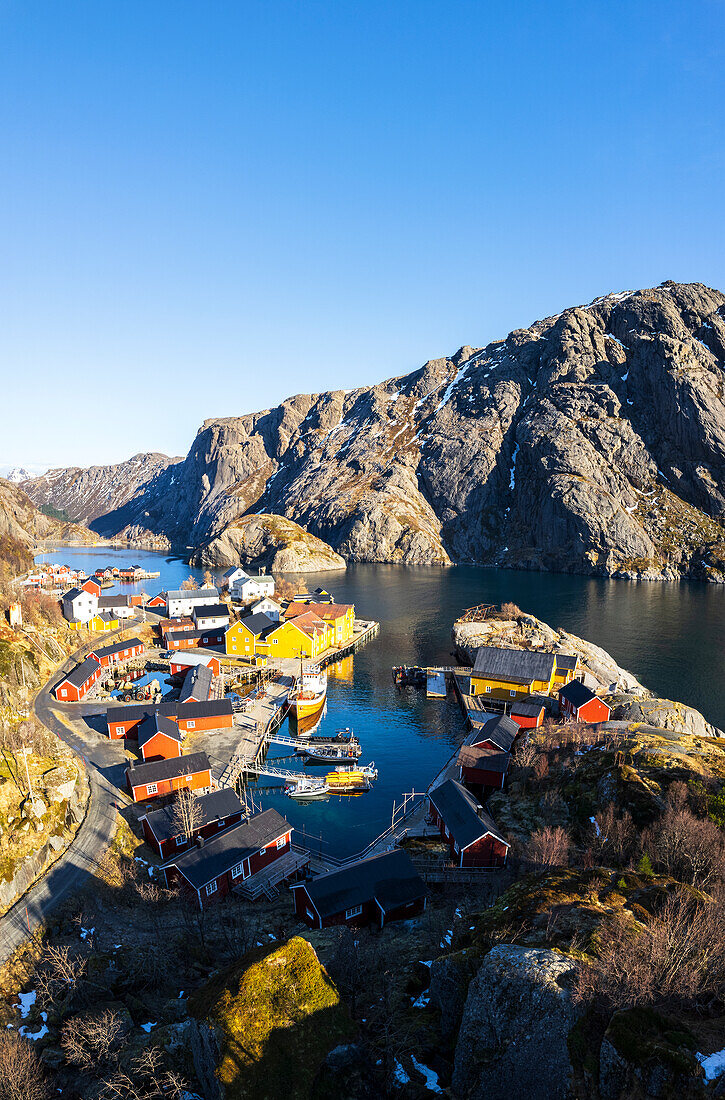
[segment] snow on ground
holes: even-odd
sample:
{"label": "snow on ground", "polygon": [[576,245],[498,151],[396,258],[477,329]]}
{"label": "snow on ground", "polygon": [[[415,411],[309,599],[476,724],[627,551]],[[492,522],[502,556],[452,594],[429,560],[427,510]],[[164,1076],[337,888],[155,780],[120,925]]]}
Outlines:
{"label": "snow on ground", "polygon": [[597,838],[601,835],[599,826],[597,822],[595,817],[591,816],[589,820],[594,826]]}
{"label": "snow on ground", "polygon": [[517,457],[519,452],[519,444],[516,442],[512,455],[512,463],[510,471],[510,479],[509,490],[515,490],[515,473]]}
{"label": "snow on ground", "polygon": [[404,1085],[410,1083],[410,1078],[403,1068],[400,1062],[396,1058],[394,1076],[396,1082],[401,1085]]}
{"label": "snow on ground", "polygon": [[30,992],[18,994],[18,999],[19,1003],[18,1008],[22,1019],[27,1018],[31,1008],[35,1003],[37,994],[36,991],[28,991]]}
{"label": "snow on ground", "polygon": [[42,1023],[38,1031],[33,1032],[27,1027],[23,1026],[18,1029],[19,1034],[23,1037],[32,1041],[36,1041],[47,1035],[49,1030],[46,1025],[47,1017],[47,1012],[42,1012],[41,1017]]}
{"label": "snow on ground", "polygon": [[157,1022],[149,1022],[140,1025],[142,1030],[143,1030],[147,1033],[150,1033],[153,1027],[157,1026]]}
{"label": "snow on ground", "polygon": [[705,1075],[706,1081],[712,1081],[725,1072],[725,1049],[709,1055],[698,1053],[695,1055],[703,1068]]}
{"label": "snow on ground", "polygon": [[629,371],[628,371],[623,375],[621,377],[621,381],[625,382],[626,381],[627,381],[629,375]]}
{"label": "snow on ground", "polygon": [[90,936],[92,936],[95,932],[95,927],[90,928],[88,929],[81,927],[80,934],[80,940],[86,940]]}
{"label": "snow on ground", "polygon": [[464,377],[473,360],[468,360],[463,366],[459,368],[453,380],[448,384],[441,400],[435,410],[438,411],[447,404],[454,390],[458,384]]}
{"label": "snow on ground", "polygon": [[429,1002],[429,990],[424,990],[417,999],[413,1001],[411,1007],[416,1008],[423,1008],[427,1006]]}
{"label": "snow on ground", "polygon": [[431,1069],[423,1064],[418,1062],[415,1057],[411,1054],[411,1062],[414,1068],[424,1077],[426,1086],[430,1092],[442,1094],[442,1090],[439,1084],[438,1075]]}

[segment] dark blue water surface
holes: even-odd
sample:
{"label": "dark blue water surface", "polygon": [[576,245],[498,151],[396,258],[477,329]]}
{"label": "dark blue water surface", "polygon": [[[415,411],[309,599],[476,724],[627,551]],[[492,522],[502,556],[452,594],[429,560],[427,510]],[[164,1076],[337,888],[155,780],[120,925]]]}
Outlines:
{"label": "dark blue water surface", "polygon": [[[363,763],[373,759],[381,774],[369,794],[301,806],[265,788],[258,796],[265,808],[274,804],[296,826],[323,837],[334,853],[345,856],[362,848],[388,825],[393,799],[400,800],[404,792],[423,789],[454,751],[462,733],[462,719],[456,702],[426,700],[424,694],[409,688],[398,694],[391,682],[391,667],[396,664],[452,664],[451,624],[462,609],[481,602],[494,603],[510,600],[555,627],[562,627],[603,647],[653,691],[697,707],[713,723],[725,729],[725,587],[705,584],[633,582],[465,567],[443,568],[359,565],[342,572],[306,575],[308,588],[320,585],[331,590],[339,602],[354,602],[358,616],[380,621],[380,634],[350,658],[330,668],[327,713],[318,732],[329,733],[350,726],[363,742]],[[177,558],[140,550],[76,549],[64,548],[43,557],[92,571],[101,565],[135,564],[161,572],[160,580],[120,586],[124,592],[177,588],[190,574],[200,581],[203,573]]]}

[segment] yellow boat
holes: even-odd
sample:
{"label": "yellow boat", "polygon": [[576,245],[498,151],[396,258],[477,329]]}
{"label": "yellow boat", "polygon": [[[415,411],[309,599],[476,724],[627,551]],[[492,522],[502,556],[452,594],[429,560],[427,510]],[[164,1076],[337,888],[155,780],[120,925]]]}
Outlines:
{"label": "yellow boat", "polygon": [[373,780],[377,778],[378,772],[373,763],[359,767],[339,766],[324,777],[330,792],[344,793],[358,791],[365,791],[370,789]]}
{"label": "yellow boat", "polygon": [[326,701],[327,687],[327,675],[325,671],[313,666],[306,668],[302,668],[294,690],[291,694],[289,699],[291,714],[299,721],[313,719],[320,715]]}

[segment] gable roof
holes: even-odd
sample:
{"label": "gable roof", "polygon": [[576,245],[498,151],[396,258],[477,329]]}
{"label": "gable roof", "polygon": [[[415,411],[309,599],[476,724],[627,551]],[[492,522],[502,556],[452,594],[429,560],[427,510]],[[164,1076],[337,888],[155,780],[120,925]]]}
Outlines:
{"label": "gable roof", "polygon": [[71,602],[81,594],[86,595],[92,595],[79,587],[73,587],[62,595],[62,600],[67,600]]}
{"label": "gable roof", "polygon": [[198,650],[192,648],[187,650],[180,650],[174,653],[169,660],[171,664],[185,666],[190,669],[200,665],[207,666],[210,661],[216,658],[218,661],[220,655]]}
{"label": "gable roof", "polygon": [[310,881],[294,884],[292,888],[304,887],[321,918],[328,917],[373,900],[378,902],[384,912],[425,896],[426,889],[423,881],[416,871],[407,853],[402,849],[395,849],[319,875]]}
{"label": "gable roof", "polygon": [[170,759],[138,764],[127,769],[127,773],[131,787],[141,786],[150,783],[165,781],[187,775],[211,770],[211,765],[206,753],[200,752],[184,756]]}
{"label": "gable roof", "polygon": [[63,677],[61,683],[66,682],[72,686],[79,688],[89,679],[91,675],[101,668],[100,662],[94,656],[88,656],[83,662],[79,664],[67,675]]}
{"label": "gable roof", "polygon": [[213,680],[213,674],[210,668],[203,664],[196,664],[186,676],[179,694],[179,703],[184,703],[190,700],[205,701],[209,699]]}
{"label": "gable roof", "polygon": [[181,745],[182,738],[178,726],[171,719],[160,714],[156,713],[147,715],[138,727],[139,749],[159,733],[163,734]]}
{"label": "gable roof", "polygon": [[510,760],[510,753],[490,749],[477,745],[465,743],[460,749],[456,762],[463,767],[506,774]]}
{"label": "gable roof", "polygon": [[247,577],[248,575],[244,569],[240,566],[234,566],[227,569],[223,574],[223,579],[227,580],[239,572],[240,573]]}
{"label": "gable roof", "polygon": [[164,638],[168,641],[174,641],[182,639],[198,641],[204,637],[220,634],[224,632],[225,627],[222,625],[205,628],[200,628],[192,630],[172,631],[165,631]]}
{"label": "gable roof", "polygon": [[291,826],[275,809],[269,809],[243,822],[226,830],[199,847],[195,847],[175,858],[168,864],[175,866],[196,890],[201,888],[291,830]]}
{"label": "gable roof", "polygon": [[512,704],[510,712],[511,716],[520,715],[523,717],[537,717],[544,708],[544,704],[540,702],[522,700]]}
{"label": "gable roof", "polygon": [[[203,828],[209,824],[243,811],[243,805],[232,787],[225,787],[197,797],[195,801],[201,812],[201,819],[197,829]],[[156,838],[160,841],[171,839],[179,834],[180,830],[174,819],[174,806],[173,802],[163,807],[149,812],[144,816]]]}
{"label": "gable roof", "polygon": [[117,653],[125,651],[127,649],[143,645],[140,639],[134,636],[126,641],[122,641],[115,644],[102,647],[93,650],[93,653],[100,657],[111,656]]}
{"label": "gable roof", "polygon": [[508,843],[499,830],[490,814],[484,809],[471,793],[456,780],[449,779],[429,792],[428,796],[461,851],[467,848],[489,834],[508,847]]}
{"label": "gable roof", "polygon": [[567,700],[576,708],[578,708],[595,698],[595,693],[590,690],[581,680],[575,679],[559,689],[558,696]]}
{"label": "gable roof", "polygon": [[176,715],[179,720],[200,717],[213,717],[225,715],[232,715],[233,711],[231,700],[226,698],[218,700],[212,700],[179,702],[176,708]]}
{"label": "gable roof", "polygon": [[562,670],[576,670],[579,660],[579,656],[561,653],[556,653],[555,656],[556,668]]}
{"label": "gable roof", "polygon": [[171,600],[187,600],[212,602],[218,599],[219,594],[216,587],[209,587],[211,588],[184,590],[171,590],[166,593],[167,603]]}
{"label": "gable roof", "polygon": [[285,617],[289,620],[305,614],[313,613],[323,620],[335,619],[345,617],[354,604],[320,603],[312,600],[304,603],[292,602],[285,611]]}
{"label": "gable roof", "polygon": [[498,715],[485,722],[482,726],[478,726],[472,735],[466,741],[470,744],[479,744],[485,740],[489,740],[502,751],[508,752],[521,731],[519,725],[512,719],[505,715]]}
{"label": "gable roof", "polygon": [[219,602],[207,604],[196,605],[193,610],[192,614],[195,620],[201,617],[229,617],[229,609],[226,604]]}
{"label": "gable roof", "polygon": [[275,626],[280,625],[263,612],[259,612],[244,617],[230,626],[229,630],[240,624],[247,628],[254,637],[259,636],[271,626]]}
{"label": "gable roof", "polygon": [[174,716],[178,709],[178,701],[170,701],[157,704],[147,703],[136,705],[120,705],[108,707],[106,714],[107,721],[109,725],[116,722],[136,721],[157,713],[164,716]]}
{"label": "gable roof", "polygon": [[98,606],[105,609],[117,607],[126,607],[130,606],[130,597],[127,595],[116,594],[114,595],[101,595],[98,599]]}
{"label": "gable roof", "polygon": [[554,670],[555,658],[553,654],[532,650],[521,650],[484,646],[480,646],[477,653],[472,675],[515,682],[531,682],[535,680],[549,681]]}

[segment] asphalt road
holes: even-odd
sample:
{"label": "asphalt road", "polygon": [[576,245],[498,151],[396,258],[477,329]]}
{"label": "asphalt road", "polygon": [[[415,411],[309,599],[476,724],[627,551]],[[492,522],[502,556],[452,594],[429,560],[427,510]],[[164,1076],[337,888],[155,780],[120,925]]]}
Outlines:
{"label": "asphalt road", "polygon": [[[97,640],[78,649],[38,693],[34,703],[35,715],[46,727],[69,745],[85,764],[90,786],[90,797],[86,815],[71,844],[50,869],[0,920],[0,965],[4,964],[11,955],[39,925],[43,924],[57,905],[82,887],[89,876],[93,875],[114,834],[116,826],[118,793],[124,766],[123,754],[116,743],[107,742],[96,743],[95,737],[84,738],[78,725],[73,725],[71,719],[81,720],[105,713],[106,704],[73,705],[56,703],[50,691],[61,675],[75,664],[95,645],[99,644]],[[103,637],[101,644],[105,645],[114,637],[123,633],[119,630]],[[124,631],[136,620],[127,620]]]}

